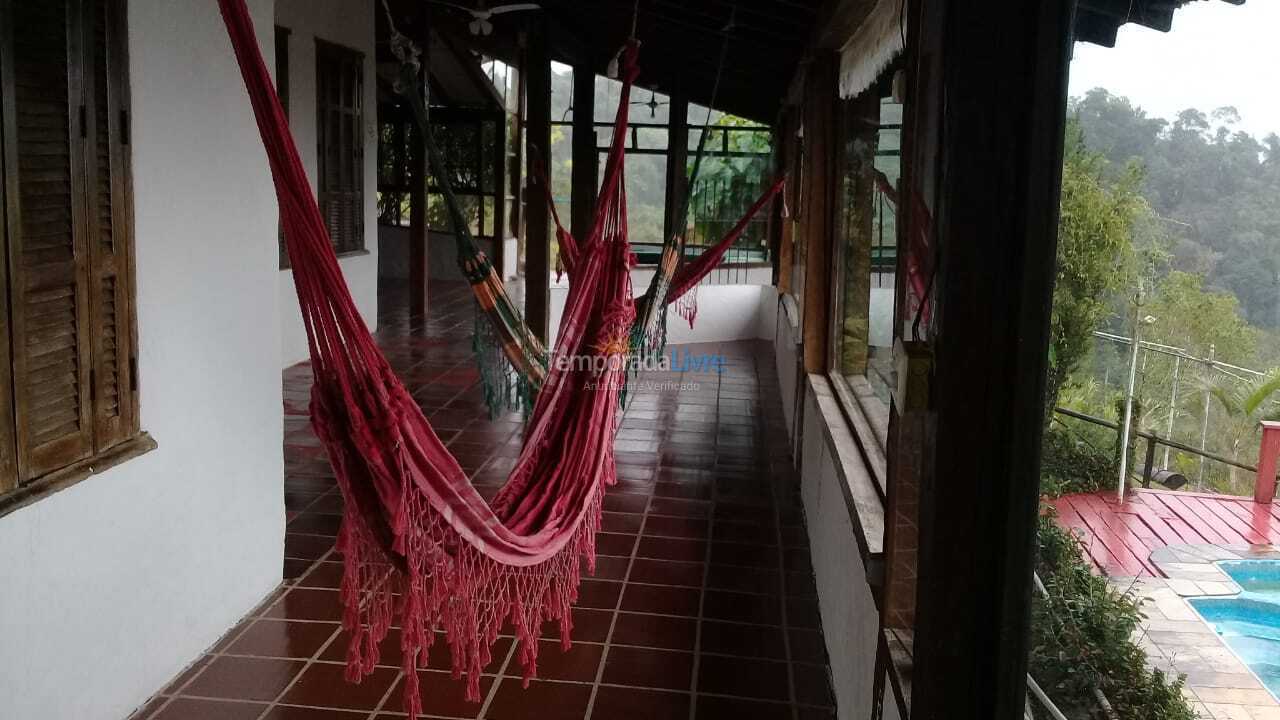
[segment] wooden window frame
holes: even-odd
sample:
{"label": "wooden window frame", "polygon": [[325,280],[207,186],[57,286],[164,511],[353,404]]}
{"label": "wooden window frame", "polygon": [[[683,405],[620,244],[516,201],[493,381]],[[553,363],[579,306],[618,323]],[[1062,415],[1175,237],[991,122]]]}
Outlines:
{"label": "wooden window frame", "polygon": [[[315,38],[316,87],[316,112],[317,160],[316,187],[318,202],[336,252],[340,256],[367,254],[366,244],[364,155],[365,111],[365,53],[347,46]],[[354,116],[351,151],[355,157],[347,157],[339,146],[340,162],[351,162],[351,189],[328,189],[328,156],[326,149],[333,128],[329,127],[329,119],[335,114]],[[355,106],[334,105],[326,100],[325,96],[329,80],[328,75],[331,61],[356,70],[354,96]],[[355,195],[352,237],[343,237],[329,225],[328,195]],[[339,95],[344,81],[339,79]]]}
{"label": "wooden window frame", "polygon": [[[155,443],[139,429],[135,276],[126,0],[67,0],[60,5],[34,0],[0,0],[0,241],[0,289],[8,300],[0,318],[0,349],[11,361],[0,365],[0,516],[155,447]],[[14,43],[19,22],[34,18],[24,49]],[[52,297],[64,297],[65,320],[43,309]],[[66,95],[39,96],[45,84],[33,84],[33,76],[65,89]],[[63,28],[39,24],[30,13],[53,13]],[[64,353],[72,365],[58,364],[44,353]],[[26,183],[54,186],[49,192],[31,189]],[[40,32],[59,46],[39,45]],[[66,208],[51,199],[65,193]],[[33,430],[37,421],[47,423],[44,431]],[[64,166],[66,184],[58,186]]]}
{"label": "wooden window frame", "polygon": [[[825,373],[839,402],[844,417],[853,430],[875,477],[883,497],[887,496],[888,477],[887,463],[890,405],[875,393],[870,380],[865,377],[869,370],[870,357],[865,358],[863,372],[852,380],[842,372],[840,339],[844,320],[844,274],[850,265],[845,253],[844,230],[845,135],[848,127],[844,113],[857,110],[857,103],[882,103],[892,77],[900,66],[900,61],[896,61],[883,71],[882,78],[857,97],[841,101],[840,117],[835,150],[835,161],[838,171],[832,174],[835,195],[838,199],[831,208],[833,237],[828,289],[831,314],[827,319],[828,342]],[[901,273],[895,273],[893,320],[895,341],[899,335],[900,319]],[[897,247],[902,247],[903,227],[900,207],[894,227]],[[869,251],[865,265],[855,268],[856,272],[871,272]],[[885,127],[882,121],[874,132],[878,135]]]}

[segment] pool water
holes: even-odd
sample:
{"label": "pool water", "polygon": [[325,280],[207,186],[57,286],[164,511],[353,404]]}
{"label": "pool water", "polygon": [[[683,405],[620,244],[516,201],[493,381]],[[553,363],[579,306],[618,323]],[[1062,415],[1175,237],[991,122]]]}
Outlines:
{"label": "pool water", "polygon": [[1220,569],[1239,585],[1243,592],[1235,596],[1219,598],[1196,598],[1189,601],[1199,614],[1215,629],[1226,644],[1259,678],[1273,695],[1280,699],[1280,560],[1241,560],[1219,562]]}

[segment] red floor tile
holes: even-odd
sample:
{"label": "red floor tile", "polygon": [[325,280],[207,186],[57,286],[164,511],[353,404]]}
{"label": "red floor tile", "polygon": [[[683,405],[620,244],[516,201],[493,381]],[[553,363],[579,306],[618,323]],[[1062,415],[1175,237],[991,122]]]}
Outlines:
{"label": "red floor tile", "polygon": [[[454,680],[448,672],[436,671],[419,671],[419,693],[424,713],[433,716],[455,718],[477,718],[483,704],[468,701],[465,697],[465,681]],[[400,678],[394,687],[384,709],[395,712],[403,711],[404,679]],[[493,676],[481,676],[480,681],[481,697],[488,695],[495,680]]]}
{"label": "red floor tile", "polygon": [[685,618],[644,615],[623,612],[617,615],[611,642],[615,644],[689,651],[695,650],[697,638],[697,621],[692,618]]}
{"label": "red floor tile", "polygon": [[[538,679],[523,690],[509,627],[499,641],[479,683],[489,705],[466,702],[463,683],[451,678],[448,645],[438,641],[419,676],[428,717],[475,718],[485,706],[488,720],[585,720],[594,691],[592,720],[678,720],[695,719],[824,720],[833,716],[796,474],[789,458],[771,349],[764,342],[702,345],[695,352],[722,352],[730,359],[725,373],[668,373],[654,380],[680,381],[694,389],[637,391],[622,422],[616,456],[619,482],[605,496],[596,574],[584,581],[573,617],[573,648],[562,654],[556,622],[543,626]],[[358,720],[371,717],[404,720],[398,632],[394,628],[382,643],[378,669],[359,686],[342,679],[348,639],[338,626],[342,559],[331,551],[343,505],[331,468],[306,416],[312,374],[300,364],[284,372],[286,552],[282,570],[287,583],[166,689],[147,712],[165,705],[163,720]],[[437,433],[473,474],[476,487],[488,498],[504,483],[520,451],[521,421],[512,413],[491,421],[483,404],[470,345],[474,300],[462,283],[438,283],[429,318],[411,317],[399,300],[381,302],[378,338],[393,367],[434,422]],[[785,612],[790,642],[783,642]],[[319,651],[322,662],[305,665]]]}
{"label": "red floor tile", "polygon": [[325,623],[292,622],[265,619],[256,621],[224,650],[228,654],[283,658],[307,659],[313,656],[336,631],[335,626]]}
{"label": "red floor tile", "polygon": [[701,650],[706,653],[733,655],[745,657],[756,657],[782,660],[786,660],[786,646],[782,629],[770,626],[737,624],[704,620],[701,633]]}
{"label": "red floor tile", "polygon": [[703,655],[700,659],[698,683],[698,692],[771,700],[787,700],[789,695],[788,666],[782,662],[710,655]]}
{"label": "red floor tile", "polygon": [[594,704],[593,717],[605,720],[650,720],[683,719],[688,717],[689,695],[682,693],[625,687],[600,686]]}
{"label": "red floor tile", "polygon": [[690,588],[628,584],[624,593],[621,609],[630,612],[634,612],[696,617],[699,609],[700,590]]}
{"label": "red floor tile", "polygon": [[602,679],[604,683],[638,687],[674,690],[684,690],[690,688],[693,669],[693,653],[663,650],[614,646],[609,650]]}
{"label": "red floor tile", "polygon": [[536,680],[531,682],[529,688],[522,688],[520,679],[508,678],[503,680],[486,714],[487,720],[578,720],[584,717],[591,694],[591,685]]}
{"label": "red floor tile", "polygon": [[348,711],[284,705],[277,705],[270,708],[260,720],[365,720],[367,713],[359,711]]}
{"label": "red floor tile", "polygon": [[339,603],[339,593],[335,590],[327,590],[303,588],[295,588],[290,590],[274,605],[266,613],[267,617],[285,619],[338,622],[341,618],[341,607]]}
{"label": "red floor tile", "polygon": [[345,666],[340,664],[316,663],[308,667],[283,697],[281,701],[288,704],[354,710],[373,710],[378,706],[386,692],[398,677],[398,672],[389,668],[376,668],[358,684],[347,683],[343,677]]}
{"label": "red floor tile", "polygon": [[778,596],[761,595],[713,590],[708,590],[705,595],[703,613],[706,618],[736,622],[775,625],[781,624],[781,600]]}
{"label": "red floor tile", "polygon": [[[564,680],[590,683],[594,682],[604,649],[603,645],[576,642],[568,651],[562,651],[559,641],[541,641],[539,649],[537,672],[537,678],[544,680]],[[519,672],[513,669],[508,672]]]}
{"label": "red floor tile", "polygon": [[172,700],[164,709],[152,716],[148,720],[256,720],[268,706],[264,704],[250,703],[238,701],[223,701],[180,697]]}
{"label": "red floor tile", "polygon": [[775,702],[767,702],[701,695],[698,698],[696,712],[699,720],[766,720],[792,720],[792,710],[787,704]]}
{"label": "red floor tile", "polygon": [[256,658],[217,657],[182,690],[182,694],[189,696],[264,701],[273,701],[303,669],[303,663],[298,661]]}

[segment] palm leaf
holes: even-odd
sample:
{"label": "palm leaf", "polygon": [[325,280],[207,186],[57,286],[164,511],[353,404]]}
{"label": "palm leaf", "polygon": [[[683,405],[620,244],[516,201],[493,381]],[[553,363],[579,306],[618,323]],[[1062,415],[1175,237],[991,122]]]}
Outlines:
{"label": "palm leaf", "polygon": [[1243,406],[1246,414],[1252,414],[1260,407],[1278,390],[1280,390],[1280,373],[1276,373],[1256,387],[1252,391],[1245,399]]}

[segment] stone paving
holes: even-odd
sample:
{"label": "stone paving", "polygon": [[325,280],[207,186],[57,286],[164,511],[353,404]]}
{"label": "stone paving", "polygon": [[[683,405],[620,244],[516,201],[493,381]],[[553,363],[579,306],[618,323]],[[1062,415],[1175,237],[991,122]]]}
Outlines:
{"label": "stone paving", "polygon": [[1168,577],[1111,578],[1112,585],[1123,591],[1132,591],[1141,601],[1146,619],[1135,640],[1145,649],[1154,668],[1186,676],[1185,694],[1202,718],[1214,720],[1280,720],[1280,705],[1254,674],[1223,642],[1218,635],[1186,601],[1186,597],[1229,596],[1240,592],[1240,588],[1216,566],[1217,561],[1239,559],[1280,559],[1280,552],[1272,546],[1173,545],[1153,551],[1150,561]]}

